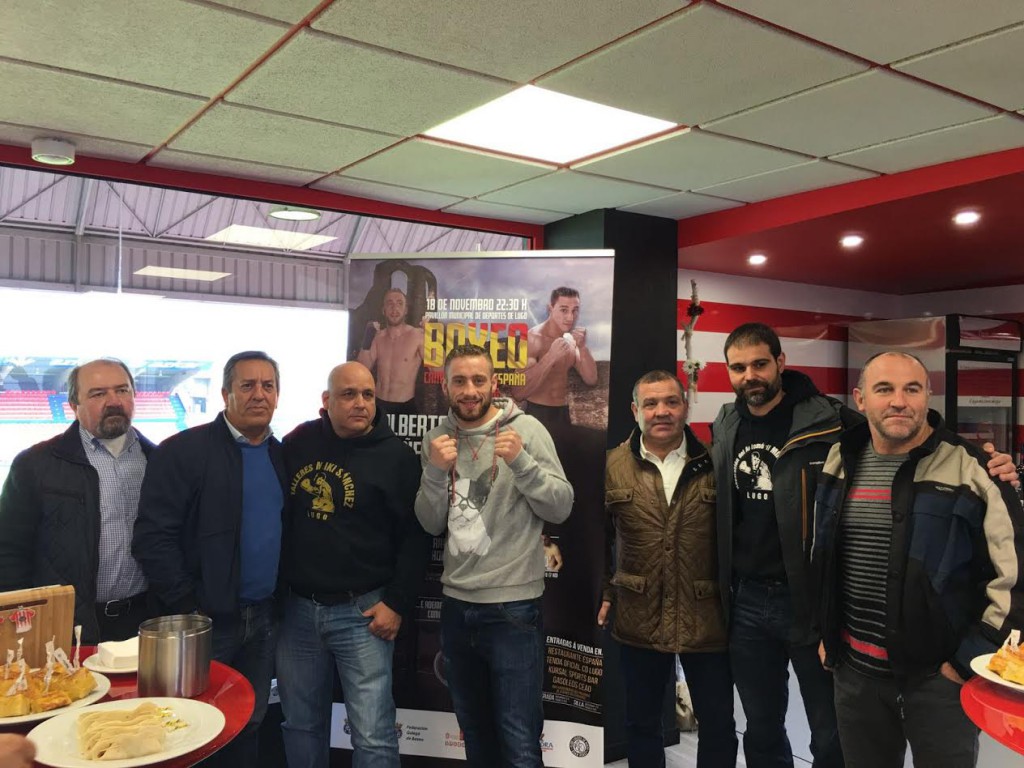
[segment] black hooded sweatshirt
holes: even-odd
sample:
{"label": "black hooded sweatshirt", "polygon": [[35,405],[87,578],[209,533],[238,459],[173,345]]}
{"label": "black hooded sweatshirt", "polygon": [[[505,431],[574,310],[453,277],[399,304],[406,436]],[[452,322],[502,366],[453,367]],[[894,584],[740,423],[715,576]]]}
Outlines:
{"label": "black hooded sweatshirt", "polygon": [[430,538],[415,519],[413,507],[421,473],[420,462],[414,451],[396,436],[379,410],[369,433],[353,438],[341,438],[334,432],[326,411],[321,409],[321,419],[304,422],[284,438],[288,498],[283,563],[284,581],[299,594],[338,595],[349,592],[359,595],[383,587],[383,602],[404,617],[413,605],[430,556]]}

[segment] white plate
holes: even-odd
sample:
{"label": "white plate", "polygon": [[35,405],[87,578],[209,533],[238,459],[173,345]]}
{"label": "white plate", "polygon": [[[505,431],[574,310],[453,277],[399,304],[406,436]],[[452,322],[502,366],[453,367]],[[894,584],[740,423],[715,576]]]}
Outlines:
{"label": "white plate", "polygon": [[133,709],[145,702],[168,708],[180,719],[189,724],[186,728],[167,732],[167,748],[158,753],[137,758],[105,761],[89,761],[80,756],[76,735],[76,722],[80,712],[66,712],[35,727],[27,736],[35,743],[37,751],[35,760],[39,763],[56,768],[96,768],[101,765],[111,768],[128,768],[151,765],[188,753],[210,742],[220,734],[225,724],[225,718],[222,712],[212,705],[191,699],[161,697],[156,698],[122,699],[92,706],[89,711]]}
{"label": "white plate", "polygon": [[90,656],[83,661],[82,665],[95,672],[105,674],[131,674],[138,672],[137,660],[135,665],[128,667],[110,667],[102,665],[99,660],[99,654],[97,653]]}
{"label": "white plate", "polygon": [[977,674],[985,679],[1011,689],[1018,692],[1024,693],[1024,686],[1005,679],[992,670],[988,668],[989,661],[996,654],[985,654],[974,658],[971,662],[971,669]]}
{"label": "white plate", "polygon": [[91,693],[67,706],[44,712],[12,717],[0,717],[0,726],[6,726],[21,723],[26,723],[44,720],[93,704],[103,698],[111,688],[110,680],[102,674],[91,672],[96,682],[96,687]]}

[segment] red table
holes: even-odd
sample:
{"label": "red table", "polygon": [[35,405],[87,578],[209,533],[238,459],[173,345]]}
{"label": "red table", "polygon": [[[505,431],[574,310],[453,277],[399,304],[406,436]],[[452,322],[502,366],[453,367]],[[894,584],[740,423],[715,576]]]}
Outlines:
{"label": "red table", "polygon": [[[253,712],[255,699],[253,688],[244,676],[232,668],[217,661],[211,661],[209,685],[204,693],[192,698],[213,705],[225,715],[225,726],[216,738],[202,747],[183,755],[153,764],[162,768],[188,768],[222,748],[235,738],[248,722]],[[131,699],[138,698],[136,673],[115,675],[105,674],[111,683],[110,691],[102,701]],[[12,726],[9,730],[26,733],[39,723],[34,722],[18,726]],[[96,651],[94,647],[82,646],[81,658],[85,659]]]}
{"label": "red table", "polygon": [[976,675],[961,688],[961,703],[965,712],[974,724],[998,742],[1019,753],[1024,754],[1024,693],[1020,693]]}

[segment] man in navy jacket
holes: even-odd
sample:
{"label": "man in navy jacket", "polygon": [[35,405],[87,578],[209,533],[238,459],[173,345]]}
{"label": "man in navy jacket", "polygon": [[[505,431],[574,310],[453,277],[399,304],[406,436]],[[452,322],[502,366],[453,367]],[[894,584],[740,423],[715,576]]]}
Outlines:
{"label": "man in navy jacket", "polygon": [[224,368],[222,393],[226,409],[211,423],[192,428],[167,439],[153,455],[143,485],[132,548],[166,614],[200,612],[213,618],[213,658],[237,669],[251,682],[255,691],[255,708],[247,728],[217,760],[225,765],[256,765],[258,728],[267,708],[273,664],[276,623],[274,607],[284,508],[284,468],[280,443],[271,433],[270,423],[278,401],[279,377],[277,363],[263,352],[249,351],[231,356]]}

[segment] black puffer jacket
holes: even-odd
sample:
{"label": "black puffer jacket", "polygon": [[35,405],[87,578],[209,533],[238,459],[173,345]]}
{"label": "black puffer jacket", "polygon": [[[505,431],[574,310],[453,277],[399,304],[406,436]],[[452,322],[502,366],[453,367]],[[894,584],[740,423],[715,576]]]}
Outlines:
{"label": "black puffer jacket", "polygon": [[[77,420],[62,434],[33,446],[19,454],[14,460],[0,496],[0,591],[59,584],[75,587],[75,623],[83,626],[83,643],[93,644],[99,641],[99,629],[96,614],[96,583],[98,571],[100,524],[99,476],[86,457]],[[155,445],[136,431],[144,454],[149,455]]]}

